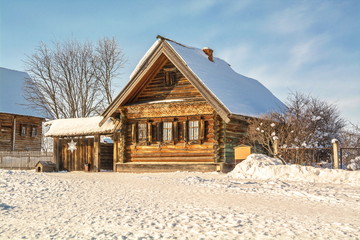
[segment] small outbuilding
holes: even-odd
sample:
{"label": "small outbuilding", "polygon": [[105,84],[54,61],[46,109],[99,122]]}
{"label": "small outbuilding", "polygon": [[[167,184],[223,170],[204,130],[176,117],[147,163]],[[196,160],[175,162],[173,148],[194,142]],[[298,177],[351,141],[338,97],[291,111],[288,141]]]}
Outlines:
{"label": "small outbuilding", "polygon": [[50,161],[39,161],[35,166],[36,173],[37,172],[52,172],[56,171],[56,164]]}
{"label": "small outbuilding", "polygon": [[92,171],[97,172],[101,170],[113,170],[113,143],[108,143],[100,140],[109,134],[113,134],[115,126],[113,122],[109,117],[102,126],[99,126],[100,121],[104,118],[100,116],[94,116],[96,117],[83,118],[61,119],[53,120],[45,123],[50,127],[48,131],[45,135],[47,137],[52,137],[54,140],[54,160],[57,170],[76,171]]}

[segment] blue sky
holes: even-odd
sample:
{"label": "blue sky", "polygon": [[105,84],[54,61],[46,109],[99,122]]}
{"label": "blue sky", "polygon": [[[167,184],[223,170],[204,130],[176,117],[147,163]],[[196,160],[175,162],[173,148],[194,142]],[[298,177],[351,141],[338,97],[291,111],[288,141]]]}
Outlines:
{"label": "blue sky", "polygon": [[156,39],[158,34],[195,47],[212,47],[215,56],[225,59],[238,73],[257,79],[267,87],[280,99],[285,101],[290,91],[304,92],[336,104],[346,119],[360,124],[360,1],[356,0],[329,1],[311,0],[250,0],[165,1],[73,0],[31,0],[0,0],[0,66],[17,70],[24,70],[23,61],[26,55],[32,54],[41,41],[49,44],[53,41],[61,41],[71,39],[94,42],[103,37],[116,37],[128,60],[122,75],[118,82],[119,89],[127,81],[130,74],[137,63]]}

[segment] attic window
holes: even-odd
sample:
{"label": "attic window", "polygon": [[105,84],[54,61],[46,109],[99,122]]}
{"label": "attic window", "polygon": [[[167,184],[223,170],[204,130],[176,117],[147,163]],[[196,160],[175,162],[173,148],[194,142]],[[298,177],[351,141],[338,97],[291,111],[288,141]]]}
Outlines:
{"label": "attic window", "polygon": [[164,77],[165,82],[165,86],[172,86],[176,83],[177,79],[176,74],[176,68],[164,68],[164,72],[165,78]]}

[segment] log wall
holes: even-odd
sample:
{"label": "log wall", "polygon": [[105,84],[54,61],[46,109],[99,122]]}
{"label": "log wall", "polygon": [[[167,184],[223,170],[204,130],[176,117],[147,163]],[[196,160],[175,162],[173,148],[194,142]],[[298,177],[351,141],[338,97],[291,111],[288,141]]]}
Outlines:
{"label": "log wall", "polygon": [[[0,113],[0,151],[41,151],[42,131],[42,125],[43,119],[35,117],[18,115],[4,113]],[[26,129],[23,133],[21,130],[22,127]],[[33,130],[35,128],[35,135],[33,131]]]}

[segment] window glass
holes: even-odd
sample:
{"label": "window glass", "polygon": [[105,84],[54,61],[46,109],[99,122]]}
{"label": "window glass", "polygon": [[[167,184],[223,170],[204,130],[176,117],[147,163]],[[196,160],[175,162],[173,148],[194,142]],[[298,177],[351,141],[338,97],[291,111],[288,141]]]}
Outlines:
{"label": "window glass", "polygon": [[172,141],[172,122],[164,122],[163,125],[163,141]]}
{"label": "window glass", "polygon": [[139,123],[138,126],[138,140],[141,141],[145,141],[147,137],[147,130],[146,132],[147,124],[145,123]]}
{"label": "window glass", "polygon": [[26,134],[26,126],[25,125],[21,125],[21,136],[25,136]]}
{"label": "window glass", "polygon": [[199,138],[199,121],[189,121],[189,140],[198,140]]}
{"label": "window glass", "polygon": [[37,128],[36,127],[32,127],[31,135],[32,137],[36,137],[37,135]]}

